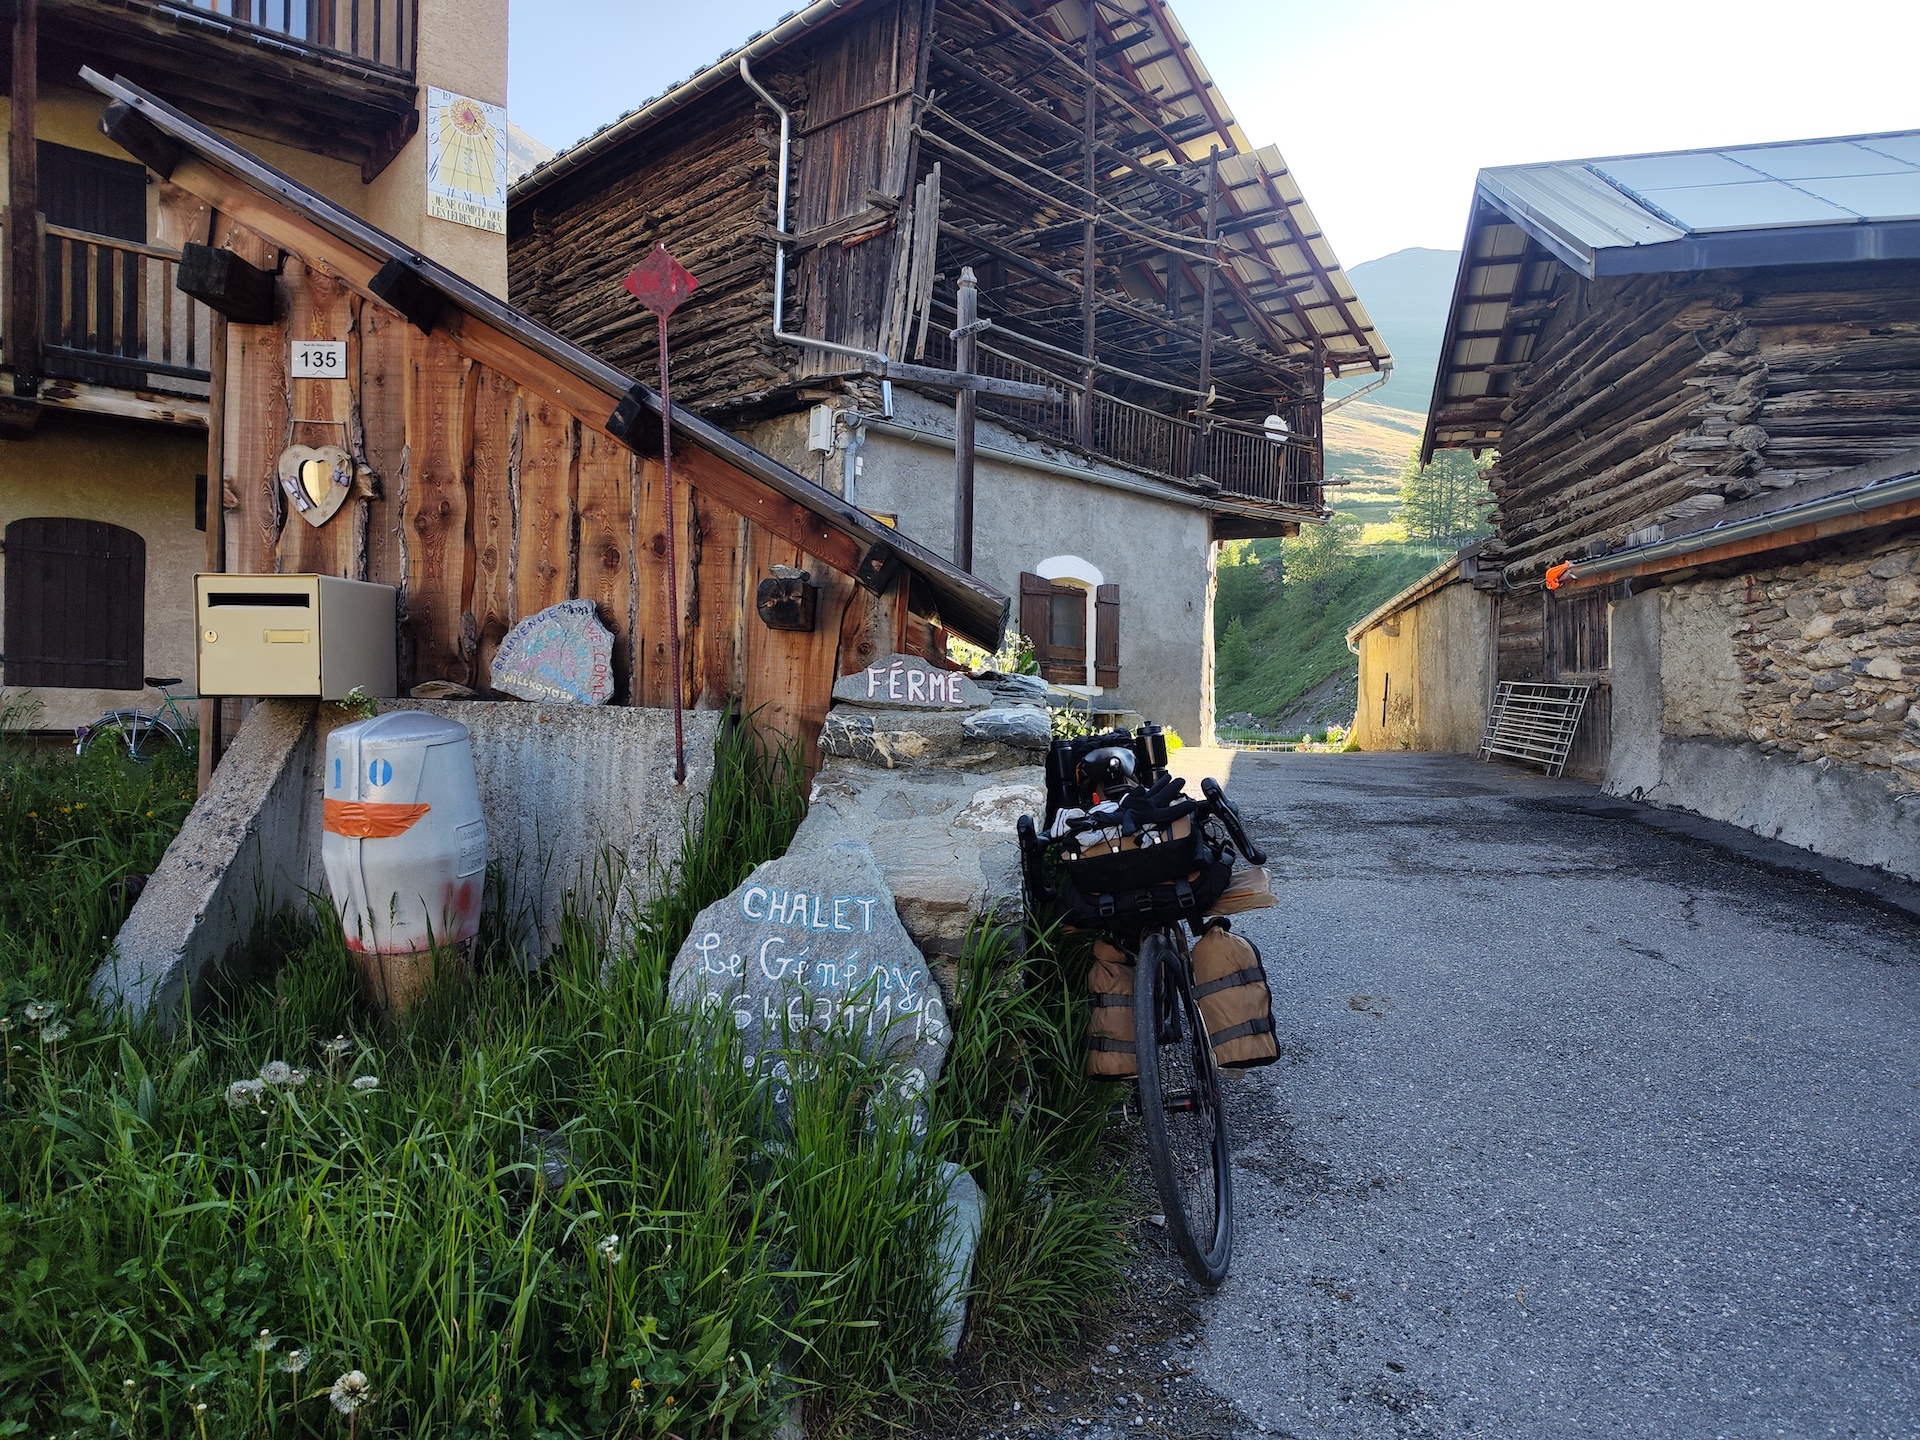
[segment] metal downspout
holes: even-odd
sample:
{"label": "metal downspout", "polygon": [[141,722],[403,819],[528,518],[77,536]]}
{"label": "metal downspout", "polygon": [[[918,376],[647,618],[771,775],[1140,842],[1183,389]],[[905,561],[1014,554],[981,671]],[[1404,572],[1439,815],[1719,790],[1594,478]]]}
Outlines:
{"label": "metal downspout", "polygon": [[[885,368],[890,360],[885,354],[787,332],[784,327],[785,238],[776,239],[774,279],[773,335],[776,340],[801,347],[854,357]],[[753,76],[746,55],[739,59],[739,73],[747,85],[778,114],[780,123],[780,147],[778,167],[776,234],[786,237],[791,136],[790,113]]]}

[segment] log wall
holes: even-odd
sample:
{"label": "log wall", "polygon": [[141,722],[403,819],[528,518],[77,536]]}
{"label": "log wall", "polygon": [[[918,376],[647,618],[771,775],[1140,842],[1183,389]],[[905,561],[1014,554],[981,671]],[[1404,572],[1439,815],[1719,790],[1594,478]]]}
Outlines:
{"label": "log wall", "polygon": [[1707,515],[1731,502],[1833,474],[1920,445],[1920,262],[1887,262],[1584,280],[1563,269],[1552,298],[1553,313],[1515,387],[1490,482],[1499,502],[1484,561],[1502,563],[1515,584],[1536,581],[1550,563],[1586,557],[1590,545],[1616,546],[1645,528]]}
{"label": "log wall", "polygon": [[[425,681],[451,681],[487,694],[489,663],[514,623],[564,598],[588,598],[614,636],[615,704],[671,705],[665,504],[659,457],[638,455],[603,433],[604,416],[582,417],[351,289],[323,267],[286,254],[231,218],[215,216],[215,242],[280,275],[280,319],[269,325],[229,324],[221,444],[226,570],[255,573],[321,573],[394,585],[399,590],[399,674],[402,693]],[[712,709],[736,704],[802,744],[811,768],[834,679],[909,643],[908,585],[875,596],[830,563],[755,523],[717,497],[744,495],[790,534],[813,534],[818,520],[702,449],[675,446],[675,518],[684,696],[690,707]],[[356,463],[357,483],[339,512],[317,529],[295,514],[276,481],[280,453],[291,445],[342,444]],[[769,630],[753,609],[756,584],[776,564],[805,568],[822,587],[813,633]],[[345,339],[348,367],[342,380],[291,380],[290,345],[304,339]]]}

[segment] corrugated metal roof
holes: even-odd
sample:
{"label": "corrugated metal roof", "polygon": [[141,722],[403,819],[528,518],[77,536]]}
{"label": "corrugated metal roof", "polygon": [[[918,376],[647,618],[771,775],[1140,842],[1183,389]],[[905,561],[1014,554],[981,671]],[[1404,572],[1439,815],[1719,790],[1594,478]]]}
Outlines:
{"label": "corrugated metal roof", "polygon": [[1501,437],[1510,377],[1527,364],[1543,316],[1529,303],[1548,296],[1561,264],[1586,277],[1920,257],[1920,136],[1916,131],[1490,168],[1480,172],[1423,446],[1423,458],[1437,448],[1490,446]]}

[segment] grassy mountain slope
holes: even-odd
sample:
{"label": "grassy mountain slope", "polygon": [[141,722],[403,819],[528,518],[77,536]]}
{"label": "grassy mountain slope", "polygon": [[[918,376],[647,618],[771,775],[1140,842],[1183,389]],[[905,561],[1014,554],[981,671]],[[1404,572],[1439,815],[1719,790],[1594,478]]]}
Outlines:
{"label": "grassy mountain slope", "polygon": [[[1407,249],[1351,269],[1354,284],[1395,356],[1395,375],[1386,386],[1325,416],[1327,498],[1337,514],[1356,522],[1352,548],[1332,569],[1306,581],[1288,558],[1304,559],[1300,541],[1260,541],[1222,555],[1214,632],[1219,642],[1216,714],[1250,712],[1279,733],[1293,733],[1350,714],[1357,663],[1344,644],[1346,627],[1432,569],[1440,557],[1429,547],[1407,545],[1405,527],[1396,519],[1401,473],[1420,436],[1434,377],[1459,254],[1444,250]],[[1239,639],[1229,645],[1229,630],[1237,619]]]}
{"label": "grassy mountain slope", "polygon": [[1273,560],[1284,542],[1260,540],[1251,547],[1256,563],[1221,567],[1216,605],[1216,633],[1224,637],[1232,620],[1239,618],[1252,660],[1246,671],[1235,673],[1223,654],[1215,706],[1220,716],[1246,711],[1282,731],[1293,729],[1297,702],[1337,675],[1357,673],[1357,660],[1346,648],[1346,627],[1429,571],[1437,561],[1432,551],[1394,543],[1357,550],[1352,564],[1336,582],[1316,586],[1281,583]]}

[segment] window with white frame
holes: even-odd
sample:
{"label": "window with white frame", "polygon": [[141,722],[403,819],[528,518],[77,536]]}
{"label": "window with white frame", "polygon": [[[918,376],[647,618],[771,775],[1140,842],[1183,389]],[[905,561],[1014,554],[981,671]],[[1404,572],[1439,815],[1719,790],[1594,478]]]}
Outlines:
{"label": "window with white frame", "polygon": [[1106,583],[1099,569],[1078,555],[1052,556],[1021,576],[1020,624],[1022,633],[1032,645],[1041,674],[1055,684],[1095,693],[1119,685],[1119,586]]}

